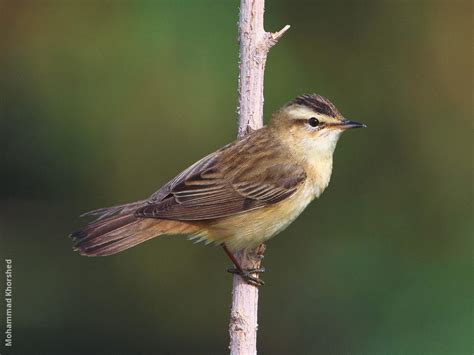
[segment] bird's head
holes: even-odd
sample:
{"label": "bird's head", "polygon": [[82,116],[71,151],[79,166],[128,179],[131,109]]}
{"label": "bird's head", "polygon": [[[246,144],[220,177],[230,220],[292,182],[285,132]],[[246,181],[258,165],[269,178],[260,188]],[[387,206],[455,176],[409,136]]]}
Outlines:
{"label": "bird's head", "polygon": [[332,103],[328,99],[316,94],[306,94],[296,98],[289,102],[273,115],[273,119],[269,125],[277,134],[280,138],[302,154],[332,154],[341,133],[348,129],[366,127],[364,124],[349,120],[343,117]]}

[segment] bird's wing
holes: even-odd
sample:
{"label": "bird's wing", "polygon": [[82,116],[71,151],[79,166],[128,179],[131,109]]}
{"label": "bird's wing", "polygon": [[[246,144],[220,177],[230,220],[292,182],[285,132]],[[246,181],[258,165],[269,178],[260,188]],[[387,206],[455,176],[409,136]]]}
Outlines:
{"label": "bird's wing", "polygon": [[219,150],[208,155],[198,161],[183,171],[178,175],[170,181],[164,185],[157,191],[150,196],[149,200],[156,203],[162,200],[169,195],[172,191],[177,185],[202,171],[204,171],[210,166],[214,165],[219,156],[221,152],[226,150],[230,144],[225,146]]}
{"label": "bird's wing", "polygon": [[298,186],[306,180],[306,173],[301,165],[289,163],[281,163],[274,159],[263,159],[255,160],[255,164],[243,164],[250,156],[240,151],[240,156],[234,156],[235,161],[229,165],[229,158],[233,155],[217,151],[214,155],[206,157],[175,178],[168,184],[166,197],[162,188],[156,195],[159,199],[150,199],[149,204],[138,209],[134,215],[142,217],[183,220],[206,220],[229,216],[274,204],[292,196],[297,190]]}

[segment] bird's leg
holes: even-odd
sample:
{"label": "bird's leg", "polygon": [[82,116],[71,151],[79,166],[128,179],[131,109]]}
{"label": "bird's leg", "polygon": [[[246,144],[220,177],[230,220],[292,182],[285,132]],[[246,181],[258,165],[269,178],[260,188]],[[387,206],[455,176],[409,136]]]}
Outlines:
{"label": "bird's leg", "polygon": [[261,273],[265,272],[265,268],[246,269],[244,270],[234,255],[228,249],[223,243],[222,246],[224,251],[233,263],[235,266],[235,268],[230,268],[226,270],[231,273],[240,275],[246,282],[250,284],[258,287],[264,284],[264,281],[252,275],[252,274],[257,273]]}
{"label": "bird's leg", "polygon": [[263,243],[258,246],[256,254],[259,259],[262,260],[263,260],[264,256],[264,253],[266,249],[266,245]]}

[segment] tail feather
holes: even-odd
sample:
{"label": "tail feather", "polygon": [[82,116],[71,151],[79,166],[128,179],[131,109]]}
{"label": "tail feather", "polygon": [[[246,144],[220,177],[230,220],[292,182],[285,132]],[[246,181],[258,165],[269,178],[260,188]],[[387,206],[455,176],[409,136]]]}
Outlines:
{"label": "tail feather", "polygon": [[75,231],[70,234],[73,239],[82,239],[86,236],[88,240],[90,240],[113,231],[124,227],[137,220],[135,216],[130,214],[130,215],[112,217],[105,220],[94,221],[85,227],[81,229]]}
{"label": "tail feather", "polygon": [[149,231],[143,232],[138,232],[119,239],[110,240],[105,242],[101,244],[95,244],[89,247],[85,250],[80,250],[81,255],[94,256],[105,256],[115,254],[119,252],[130,248],[148,240],[158,235]]}
{"label": "tail feather", "polygon": [[140,207],[145,206],[148,202],[145,200],[109,207],[101,208],[83,213],[81,217],[89,216],[93,216],[97,217],[97,220],[103,220],[114,215],[121,215],[128,214],[136,210]]}
{"label": "tail feather", "polygon": [[103,256],[115,254],[148,240],[154,237],[165,234],[194,234],[199,232],[199,226],[185,222],[136,217],[134,214],[128,214],[111,217],[94,222],[82,229],[75,231],[70,235],[74,242],[74,250],[78,251],[81,255],[92,256]]}

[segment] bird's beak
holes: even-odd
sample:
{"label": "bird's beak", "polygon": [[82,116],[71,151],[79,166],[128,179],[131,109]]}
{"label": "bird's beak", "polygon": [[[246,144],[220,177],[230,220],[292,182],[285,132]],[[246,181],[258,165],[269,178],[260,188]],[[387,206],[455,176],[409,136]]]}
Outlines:
{"label": "bird's beak", "polygon": [[368,127],[364,124],[355,121],[347,120],[349,119],[344,119],[339,123],[334,123],[330,125],[336,128],[344,130],[354,128],[364,128]]}

